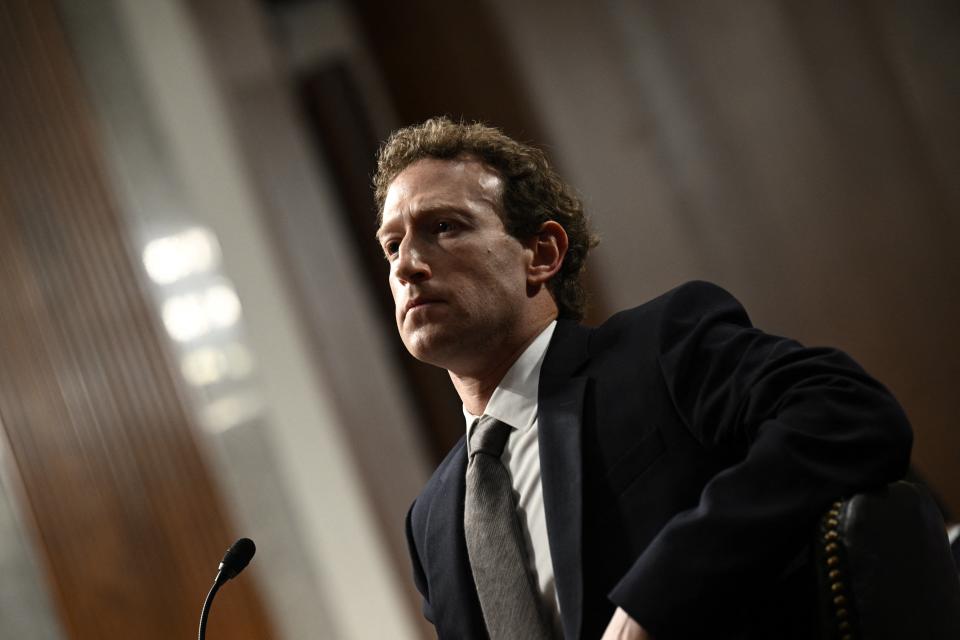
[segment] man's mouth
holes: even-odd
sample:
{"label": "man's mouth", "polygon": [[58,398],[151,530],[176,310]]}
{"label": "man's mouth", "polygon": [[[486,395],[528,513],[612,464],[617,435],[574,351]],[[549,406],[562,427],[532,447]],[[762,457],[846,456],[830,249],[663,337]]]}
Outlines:
{"label": "man's mouth", "polygon": [[404,312],[405,314],[415,309],[428,306],[442,303],[443,301],[437,298],[423,296],[420,296],[409,299],[405,306]]}

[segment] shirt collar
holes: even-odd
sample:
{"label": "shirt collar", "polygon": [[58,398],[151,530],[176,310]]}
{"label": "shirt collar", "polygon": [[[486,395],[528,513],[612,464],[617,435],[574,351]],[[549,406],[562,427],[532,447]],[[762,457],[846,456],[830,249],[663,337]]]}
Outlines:
{"label": "shirt collar", "polygon": [[[537,399],[539,388],[539,375],[550,340],[556,327],[555,319],[536,337],[510,368],[493,393],[483,413],[495,418],[522,432],[531,428],[537,416]],[[462,410],[465,420],[468,439],[471,426],[478,417],[473,415],[464,406]]]}

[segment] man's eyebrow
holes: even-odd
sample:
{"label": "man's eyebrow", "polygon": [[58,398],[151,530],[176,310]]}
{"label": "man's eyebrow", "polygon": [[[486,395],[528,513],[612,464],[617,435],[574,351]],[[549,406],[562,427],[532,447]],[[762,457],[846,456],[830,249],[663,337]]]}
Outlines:
{"label": "man's eyebrow", "polygon": [[[438,215],[449,214],[468,217],[473,215],[469,208],[452,203],[442,202],[426,205],[411,213],[412,217],[417,218],[421,218]],[[381,225],[375,233],[375,238],[379,241],[383,235],[391,230],[393,221],[381,223]]]}
{"label": "man's eyebrow", "polygon": [[442,202],[438,202],[421,208],[418,213],[422,216],[453,214],[451,215],[471,216],[472,214],[469,208],[458,204]]}
{"label": "man's eyebrow", "polygon": [[382,239],[382,236],[389,231],[388,224],[381,224],[375,232],[374,236],[376,241],[379,243]]}

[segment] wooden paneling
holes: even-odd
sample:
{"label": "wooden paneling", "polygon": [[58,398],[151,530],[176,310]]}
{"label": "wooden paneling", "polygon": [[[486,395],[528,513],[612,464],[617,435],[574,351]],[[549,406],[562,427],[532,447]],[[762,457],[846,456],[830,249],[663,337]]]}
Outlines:
{"label": "wooden paneling", "polygon": [[[46,0],[14,0],[0,5],[0,292],[0,416],[23,494],[20,498],[34,532],[63,625],[70,638],[188,638],[195,633],[197,615],[219,559],[233,536],[165,359],[157,326],[138,284],[123,225],[108,187],[90,112],[53,6]],[[247,575],[220,594],[211,619],[210,637],[269,638],[270,626]]]}

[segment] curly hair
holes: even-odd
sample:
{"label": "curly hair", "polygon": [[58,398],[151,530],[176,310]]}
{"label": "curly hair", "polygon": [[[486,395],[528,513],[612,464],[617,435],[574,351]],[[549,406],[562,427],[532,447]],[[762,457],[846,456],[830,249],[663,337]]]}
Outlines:
{"label": "curly hair", "polygon": [[380,148],[373,183],[378,214],[378,223],[382,222],[383,208],[389,185],[406,167],[423,158],[452,159],[462,156],[472,156],[478,158],[500,175],[504,183],[502,194],[502,218],[507,232],[517,239],[526,240],[535,235],[545,221],[554,220],[563,227],[569,239],[569,245],[560,270],[548,284],[558,307],[558,317],[582,320],[586,305],[586,297],[581,281],[587,254],[599,242],[591,231],[580,200],[569,185],[565,183],[551,166],[541,150],[514,140],[495,128],[479,123],[454,122],[446,117],[435,117],[420,124],[396,130]]}

